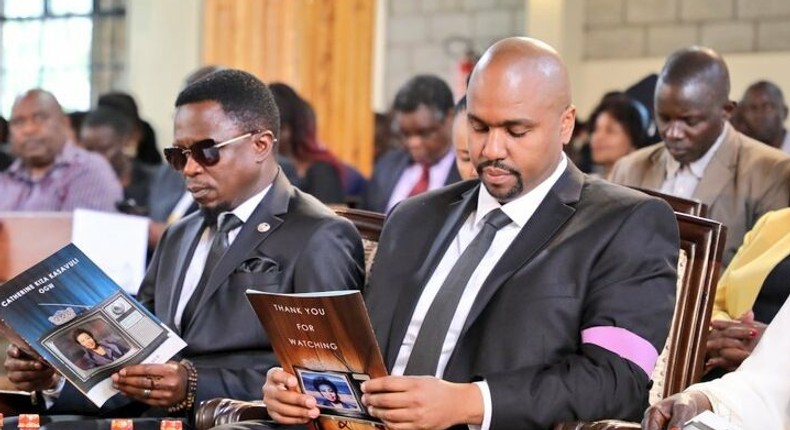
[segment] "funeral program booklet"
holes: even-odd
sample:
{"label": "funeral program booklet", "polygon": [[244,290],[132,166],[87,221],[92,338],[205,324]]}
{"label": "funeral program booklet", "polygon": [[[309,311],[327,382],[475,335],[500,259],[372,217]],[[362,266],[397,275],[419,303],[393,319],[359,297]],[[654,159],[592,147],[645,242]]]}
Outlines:
{"label": "funeral program booklet", "polygon": [[123,290],[74,245],[70,244],[39,263],[0,286],[0,330],[13,342],[29,354],[47,362],[99,407],[118,392],[112,388],[111,375],[126,366],[143,363],[164,363],[186,346],[185,342]]}
{"label": "funeral program booklet", "polygon": [[350,290],[315,293],[279,294],[247,289],[247,295],[267,334],[279,361],[284,369],[297,377],[301,391],[314,397],[321,412],[320,418],[313,424],[319,429],[382,428],[381,422],[367,413],[361,401],[362,393],[360,387],[363,381],[388,375],[374,333],[360,292]]}

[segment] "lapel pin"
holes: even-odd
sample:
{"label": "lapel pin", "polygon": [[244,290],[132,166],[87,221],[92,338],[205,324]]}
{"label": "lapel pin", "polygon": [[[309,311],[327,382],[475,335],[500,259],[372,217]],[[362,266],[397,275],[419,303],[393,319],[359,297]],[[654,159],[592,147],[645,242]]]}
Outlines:
{"label": "lapel pin", "polygon": [[257,230],[262,233],[269,231],[270,229],[271,228],[269,224],[264,222],[265,223],[261,223],[257,226]]}

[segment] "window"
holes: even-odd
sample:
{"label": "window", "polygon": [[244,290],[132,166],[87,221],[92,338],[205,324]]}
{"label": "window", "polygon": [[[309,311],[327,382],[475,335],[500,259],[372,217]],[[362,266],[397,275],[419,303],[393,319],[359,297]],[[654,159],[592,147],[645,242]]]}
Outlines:
{"label": "window", "polygon": [[88,110],[95,95],[117,86],[124,75],[125,37],[125,0],[0,0],[0,40],[0,108],[5,115],[9,115],[15,97],[28,89],[41,87],[54,93],[66,111]]}

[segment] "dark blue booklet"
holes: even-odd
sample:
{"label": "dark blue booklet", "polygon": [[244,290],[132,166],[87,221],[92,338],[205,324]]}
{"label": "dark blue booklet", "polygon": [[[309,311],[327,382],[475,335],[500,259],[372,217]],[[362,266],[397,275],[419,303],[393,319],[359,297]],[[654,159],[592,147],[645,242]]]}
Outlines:
{"label": "dark blue booklet", "polygon": [[27,353],[47,362],[99,407],[118,392],[112,388],[111,375],[126,366],[142,363],[164,363],[186,346],[185,342],[138,302],[124,291],[77,247],[70,244],[0,286],[0,331]]}

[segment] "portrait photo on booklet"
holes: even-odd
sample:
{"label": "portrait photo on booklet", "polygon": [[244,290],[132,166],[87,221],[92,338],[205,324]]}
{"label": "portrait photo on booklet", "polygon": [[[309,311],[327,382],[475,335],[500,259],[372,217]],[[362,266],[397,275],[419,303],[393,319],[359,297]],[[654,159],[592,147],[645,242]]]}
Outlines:
{"label": "portrait photo on booklet", "polygon": [[341,414],[351,413],[355,415],[362,413],[360,384],[364,381],[370,379],[368,375],[342,372],[326,371],[316,371],[295,367],[297,377],[303,392],[312,396],[316,399],[318,407],[322,409],[328,409],[327,413],[331,414],[333,410]]}

